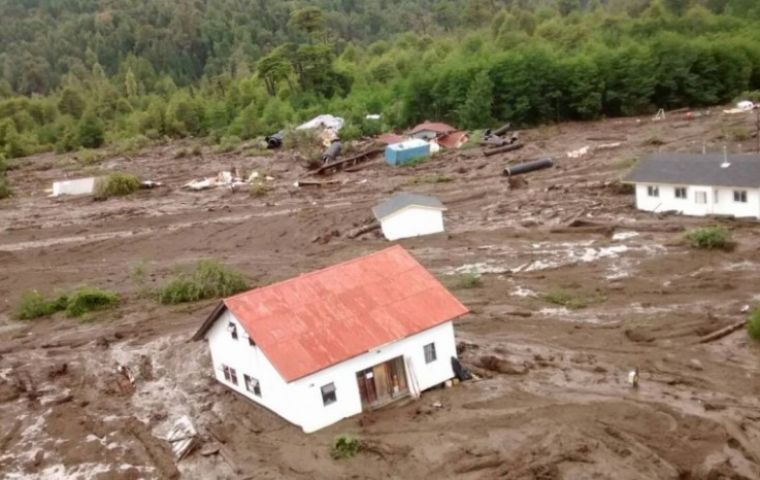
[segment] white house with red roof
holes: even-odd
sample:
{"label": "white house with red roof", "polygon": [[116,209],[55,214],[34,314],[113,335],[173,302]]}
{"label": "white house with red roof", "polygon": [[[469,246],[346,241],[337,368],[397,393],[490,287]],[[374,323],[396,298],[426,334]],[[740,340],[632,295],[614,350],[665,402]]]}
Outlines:
{"label": "white house with red roof", "polygon": [[346,418],[408,396],[415,396],[454,377],[453,362],[456,358],[456,346],[452,321],[469,311],[400,245],[278,283],[239,294],[223,300],[209,316],[194,336],[195,340],[208,339],[215,378],[229,388],[276,413],[309,433]]}

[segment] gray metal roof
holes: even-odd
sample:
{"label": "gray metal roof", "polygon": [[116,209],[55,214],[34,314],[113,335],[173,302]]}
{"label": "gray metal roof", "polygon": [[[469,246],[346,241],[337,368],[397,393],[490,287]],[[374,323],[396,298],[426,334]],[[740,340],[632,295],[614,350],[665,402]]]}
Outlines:
{"label": "gray metal roof", "polygon": [[755,188],[760,187],[760,155],[755,154],[733,155],[728,155],[728,166],[724,167],[724,154],[710,154],[658,153],[638,162],[630,172],[623,178],[623,182],[636,183],[649,183]]}
{"label": "gray metal roof", "polygon": [[444,206],[437,198],[433,197],[409,193],[399,193],[382,203],[375,206],[372,210],[376,218],[380,220],[397,211],[412,205],[445,210]]}

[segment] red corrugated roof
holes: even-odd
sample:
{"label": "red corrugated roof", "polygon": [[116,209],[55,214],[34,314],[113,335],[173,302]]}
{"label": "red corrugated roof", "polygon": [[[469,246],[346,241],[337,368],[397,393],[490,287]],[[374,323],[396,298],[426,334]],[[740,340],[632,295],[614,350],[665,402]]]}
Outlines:
{"label": "red corrugated roof", "polygon": [[434,122],[423,122],[415,127],[410,133],[413,134],[423,131],[429,130],[435,132],[439,134],[445,134],[456,131],[457,129],[451,126],[444,123]]}
{"label": "red corrugated roof", "polygon": [[386,133],[378,136],[376,140],[381,143],[387,144],[391,144],[400,143],[405,137],[396,134],[390,133]]}
{"label": "red corrugated roof", "polygon": [[465,314],[469,311],[400,245],[279,283],[242,293],[224,300],[224,305],[232,312],[284,379],[290,382],[380,346],[425,330]]}
{"label": "red corrugated roof", "polygon": [[460,148],[463,144],[467,142],[469,138],[467,132],[461,131],[457,131],[443,136],[438,139],[438,143],[442,146],[449,149],[455,149]]}

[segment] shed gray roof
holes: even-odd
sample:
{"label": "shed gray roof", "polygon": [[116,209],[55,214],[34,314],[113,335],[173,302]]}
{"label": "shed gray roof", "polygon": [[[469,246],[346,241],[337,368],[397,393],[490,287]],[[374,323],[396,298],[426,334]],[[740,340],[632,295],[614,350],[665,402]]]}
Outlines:
{"label": "shed gray roof", "polygon": [[633,169],[623,178],[623,182],[634,183],[648,183],[713,186],[756,188],[760,187],[760,155],[755,154],[733,155],[728,156],[729,167],[723,168],[724,158],[723,154],[707,154],[661,153],[651,156],[637,163]]}
{"label": "shed gray roof", "polygon": [[372,210],[376,218],[380,220],[397,211],[412,205],[445,210],[444,206],[437,198],[433,197],[409,193],[399,193],[382,203],[375,206]]}

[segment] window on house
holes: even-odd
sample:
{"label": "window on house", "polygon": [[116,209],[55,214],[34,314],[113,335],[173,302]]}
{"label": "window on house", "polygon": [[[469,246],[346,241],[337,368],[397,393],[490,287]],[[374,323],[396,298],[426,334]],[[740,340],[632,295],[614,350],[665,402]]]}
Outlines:
{"label": "window on house", "polygon": [[706,204],[707,202],[707,193],[702,191],[703,192],[695,192],[695,203],[700,204]]}
{"label": "window on house", "polygon": [[647,190],[648,196],[653,197],[659,197],[659,187],[651,185],[647,187]]}
{"label": "window on house", "polygon": [[430,363],[436,360],[437,358],[436,352],[435,345],[434,343],[431,343],[424,346],[424,350],[425,360],[426,363]]}
{"label": "window on house", "polygon": [[735,190],[733,193],[735,202],[746,203],[747,203],[747,192],[744,190]]}
{"label": "window on house", "polygon": [[244,380],[246,388],[248,391],[261,398],[261,392],[260,385],[258,380],[245,374],[244,375]]}
{"label": "window on house", "polygon": [[684,187],[676,187],[675,190],[675,198],[680,199],[686,199],[687,197],[687,189]]}
{"label": "window on house", "polygon": [[230,333],[232,338],[236,340],[238,339],[237,327],[235,323],[229,321],[228,326],[228,330]]}
{"label": "window on house", "polygon": [[238,382],[236,371],[236,370],[232,368],[225,365],[222,365],[223,372],[225,380],[237,386]]}
{"label": "window on house", "polygon": [[336,389],[334,384],[332,382],[328,384],[321,387],[321,392],[323,401],[323,405],[327,406],[328,405],[337,402]]}

